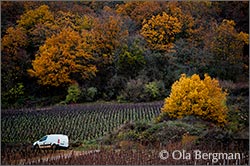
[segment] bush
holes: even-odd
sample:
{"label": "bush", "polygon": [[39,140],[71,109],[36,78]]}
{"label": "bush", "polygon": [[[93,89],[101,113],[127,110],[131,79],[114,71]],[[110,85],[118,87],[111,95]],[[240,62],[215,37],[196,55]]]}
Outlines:
{"label": "bush", "polygon": [[163,82],[161,81],[145,82],[147,81],[140,78],[134,80],[130,80],[127,84],[125,88],[118,97],[118,101],[127,101],[136,102],[151,101],[161,99],[162,96],[164,96],[166,90]]}
{"label": "bush", "polygon": [[133,130],[129,130],[128,132],[123,132],[118,134],[117,138],[120,140],[133,141],[134,141],[138,140],[139,136],[137,132]]}
{"label": "bush", "polygon": [[96,87],[87,87],[89,88],[85,87],[82,87],[81,89],[81,93],[79,101],[82,102],[84,102],[89,101],[87,102],[95,101],[97,98],[98,91]]}
{"label": "bush", "polygon": [[127,82],[127,79],[126,78],[122,76],[114,75],[107,83],[107,84],[104,89],[103,95],[103,99],[109,101],[117,98],[120,92],[125,86]]}
{"label": "bush", "polygon": [[180,141],[182,137],[183,134],[187,132],[187,131],[184,127],[175,125],[170,125],[166,122],[161,122],[163,123],[154,124],[149,128],[141,133],[140,136],[140,141],[141,141],[145,144],[149,144],[162,143],[160,144],[165,145],[169,142],[174,141]]}
{"label": "bush", "polygon": [[144,86],[145,82],[141,79],[135,79],[134,81],[134,79],[127,82],[125,89],[121,91],[120,97],[119,95],[118,97],[118,101],[126,101],[139,102],[144,101],[145,94],[144,93]]}
{"label": "bush", "polygon": [[2,103],[2,108],[6,108],[12,106],[17,107],[22,105],[24,101],[24,85],[21,83],[17,83],[15,86],[8,91],[2,94],[2,100],[1,105]]}
{"label": "bush", "polygon": [[180,79],[173,84],[171,89],[171,93],[169,97],[165,99],[165,103],[161,111],[167,113],[169,117],[180,118],[187,116],[192,115],[200,117],[205,120],[211,121],[218,125],[224,125],[227,121],[227,117],[228,109],[226,105],[227,93],[222,91],[217,80],[212,78],[206,74],[204,80],[201,80],[199,76],[195,74],[191,77],[187,77],[184,73]]}
{"label": "bush", "polygon": [[155,82],[151,82],[145,85],[145,91],[149,96],[150,98],[155,99],[158,97],[160,92],[159,93],[159,88],[157,86],[157,82],[153,81]]}
{"label": "bush", "polygon": [[148,122],[142,122],[138,121],[140,122],[136,122],[134,128],[136,132],[142,132],[146,130],[151,127],[149,123],[148,125]]}
{"label": "bush", "polygon": [[183,139],[183,135],[185,134],[191,137],[185,137],[187,138],[186,142],[192,138],[198,138],[204,131],[208,131],[206,125],[201,125],[202,122],[198,121],[193,124],[189,124],[181,120],[174,120],[172,121],[163,122],[159,123],[137,122],[128,122],[122,125],[117,129],[111,132],[107,135],[102,138],[101,142],[105,144],[111,145],[112,144],[119,144],[119,142],[126,141],[142,144],[141,145],[149,146],[166,145],[170,142],[180,141]]}
{"label": "bush", "polygon": [[228,120],[229,122],[226,127],[231,131],[233,132],[237,132],[242,129],[249,126],[249,97],[247,96],[229,96],[228,100],[229,105]]}
{"label": "bush", "polygon": [[68,103],[73,102],[71,103],[76,103],[78,100],[80,96],[81,92],[81,91],[78,84],[77,83],[75,84],[70,85],[67,92],[68,92],[68,96],[67,94],[65,102]]}
{"label": "bush", "polygon": [[152,81],[154,82],[150,82],[146,84],[145,84],[144,88],[144,92],[147,96],[147,101],[149,101],[161,99],[161,98],[164,94],[166,90],[165,89],[164,83],[161,81]]}
{"label": "bush", "polygon": [[91,87],[87,89],[86,96],[86,100],[89,101],[94,101],[94,100],[96,96],[98,91],[97,92],[97,88],[93,87]]}

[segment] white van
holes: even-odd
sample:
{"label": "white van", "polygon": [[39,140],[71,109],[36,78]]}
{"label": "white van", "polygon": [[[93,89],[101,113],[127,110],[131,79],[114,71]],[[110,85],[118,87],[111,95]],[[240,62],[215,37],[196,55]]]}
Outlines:
{"label": "white van", "polygon": [[67,135],[59,134],[49,134],[51,135],[47,135],[43,137],[39,140],[33,143],[33,148],[36,149],[53,148],[51,149],[55,150],[59,148],[63,148],[67,149],[69,146],[69,140]]}

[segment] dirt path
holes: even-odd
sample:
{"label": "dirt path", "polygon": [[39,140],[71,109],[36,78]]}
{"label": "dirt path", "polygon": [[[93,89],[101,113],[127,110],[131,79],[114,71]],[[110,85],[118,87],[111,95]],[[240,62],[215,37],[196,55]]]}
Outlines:
{"label": "dirt path", "polygon": [[27,159],[22,159],[17,161],[13,161],[16,163],[14,164],[23,165],[31,165],[40,162],[45,162],[50,161],[57,160],[63,157],[64,158],[69,158],[73,156],[80,156],[94,153],[98,153],[101,151],[99,150],[82,151],[68,150],[66,151],[61,151],[54,153],[49,154],[45,156],[35,157]]}

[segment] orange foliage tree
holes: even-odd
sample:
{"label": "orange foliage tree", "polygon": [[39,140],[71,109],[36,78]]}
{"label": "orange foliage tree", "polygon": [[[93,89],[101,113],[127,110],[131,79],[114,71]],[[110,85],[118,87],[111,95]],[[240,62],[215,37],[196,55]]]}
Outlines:
{"label": "orange foliage tree", "polygon": [[232,20],[228,20],[224,19],[220,25],[217,25],[213,26],[213,28],[209,34],[208,32],[206,36],[205,43],[206,49],[212,52],[214,57],[212,58],[214,59],[213,63],[216,67],[220,65],[220,69],[216,71],[217,75],[221,77],[223,79],[230,78],[234,81],[235,76],[242,73],[244,70],[248,72],[248,63],[244,63],[244,60],[243,49],[245,45],[249,45],[249,34],[242,32],[238,33],[235,28],[235,22]]}
{"label": "orange foliage tree", "polygon": [[165,10],[168,2],[158,2],[147,1],[143,2],[127,2],[124,4],[118,6],[116,10],[117,13],[122,15],[124,16],[128,16],[132,19],[139,25],[141,25],[144,19],[150,19],[152,16],[152,14],[158,14]]}
{"label": "orange foliage tree", "polygon": [[152,49],[161,50],[167,50],[173,47],[172,46],[172,45],[175,40],[175,36],[179,33],[181,32],[182,24],[178,18],[167,14],[168,13],[163,12],[162,15],[153,16],[150,20],[146,21],[143,22],[143,26],[141,30],[141,33],[145,38],[151,47]]}
{"label": "orange foliage tree", "polygon": [[27,30],[33,29],[35,25],[40,23],[43,24],[48,21],[52,21],[54,20],[53,13],[52,14],[49,10],[49,7],[47,5],[43,5],[38,8],[34,10],[30,10],[25,13],[22,16],[21,14],[20,20],[17,21],[19,27],[23,27]]}
{"label": "orange foliage tree", "polygon": [[146,18],[142,23],[142,27],[140,32],[141,34],[146,40],[149,44],[151,48],[151,49],[158,50],[169,51],[169,49],[173,47],[173,43],[178,39],[181,37],[184,38],[190,38],[196,30],[195,29],[194,25],[194,20],[190,13],[183,13],[183,12],[179,3],[175,2],[166,2],[162,4],[158,2],[158,4],[162,5],[156,9],[155,8],[155,12],[151,13],[152,18]]}
{"label": "orange foliage tree", "polygon": [[194,116],[200,117],[205,120],[213,122],[219,125],[224,125],[227,121],[227,115],[228,109],[226,105],[227,93],[222,91],[222,89],[220,88],[218,80],[212,79],[209,75],[205,74],[204,80],[200,79],[199,75],[195,74],[190,77],[186,77],[186,75],[182,74],[180,79],[172,85],[171,92],[170,96],[165,99],[165,103],[161,111],[166,114],[170,117],[177,118],[182,118],[185,116],[193,115]]}
{"label": "orange foliage tree", "polygon": [[23,14],[21,15],[19,20],[17,20],[17,27],[24,28],[25,32],[29,39],[28,38],[29,44],[29,48],[28,52],[33,55],[38,49],[40,45],[44,44],[44,42],[46,38],[51,37],[53,33],[52,29],[54,28],[54,13],[50,11],[48,6],[46,5],[41,5],[41,6],[33,10],[28,10]]}
{"label": "orange foliage tree", "polygon": [[29,74],[39,78],[39,83],[45,85],[57,86],[61,86],[71,84],[75,80],[79,79],[86,79],[92,76],[94,76],[97,71],[97,67],[91,63],[94,59],[92,55],[84,49],[88,44],[81,39],[81,35],[77,32],[76,32],[69,28],[65,28],[58,35],[54,35],[50,38],[46,40],[44,45],[39,48],[39,52],[36,56],[36,59],[32,63],[33,69],[28,70]]}
{"label": "orange foliage tree", "polygon": [[[233,63],[235,62],[232,62],[238,59],[239,61],[242,56],[242,51],[244,44],[249,44],[249,35],[246,33],[242,32],[238,33],[235,28],[236,23],[232,20],[228,20],[224,19],[220,25],[216,26],[213,37],[208,41],[209,48],[216,54],[219,60],[224,60],[228,59]],[[223,57],[223,56],[227,56],[228,57]]]}
{"label": "orange foliage tree", "polygon": [[2,51],[7,52],[5,53],[9,55],[7,56],[12,56],[17,54],[20,48],[27,46],[27,36],[24,29],[22,28],[15,28],[11,27],[7,29],[6,34],[2,39]]}
{"label": "orange foliage tree", "polygon": [[96,18],[94,23],[93,28],[90,32],[93,40],[89,41],[93,44],[94,50],[93,50],[98,57],[100,61],[100,63],[107,64],[111,64],[113,63],[116,49],[120,48],[122,43],[122,41],[124,41],[128,35],[128,30],[122,28],[123,21],[122,20],[119,16],[113,15],[108,15],[108,14],[100,18]]}

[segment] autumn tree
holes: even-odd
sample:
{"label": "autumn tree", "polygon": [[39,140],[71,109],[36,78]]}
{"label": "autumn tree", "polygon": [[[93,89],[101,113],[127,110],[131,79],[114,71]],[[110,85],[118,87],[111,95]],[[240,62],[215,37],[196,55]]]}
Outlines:
{"label": "autumn tree", "polygon": [[99,57],[101,61],[100,62],[104,64],[110,64],[114,63],[115,51],[121,47],[121,43],[125,41],[128,34],[128,30],[124,27],[124,23],[121,17],[118,16],[113,13],[110,13],[107,6],[106,8],[107,12],[104,12],[103,15],[98,18],[96,18],[92,29],[91,32],[93,39],[92,43],[95,45],[94,53]]}
{"label": "autumn tree", "polygon": [[39,46],[43,44],[47,37],[51,37],[53,33],[52,28],[53,30],[54,17],[54,13],[50,11],[48,6],[46,5],[41,5],[41,6],[35,9],[28,10],[26,11],[21,15],[19,20],[17,20],[17,25],[15,25],[19,28],[23,28],[28,38],[27,42],[27,48],[29,49],[26,49],[27,53],[30,57],[30,59],[33,59],[36,52],[39,48]]}
{"label": "autumn tree", "polygon": [[23,76],[25,75],[27,67],[30,61],[29,58],[26,53],[25,49],[27,46],[27,36],[23,28],[15,28],[11,27],[7,29],[6,34],[2,39],[1,46],[1,64],[2,68],[1,72],[2,76],[1,75],[2,81],[2,91],[8,90],[12,87],[14,87],[15,83],[20,82],[22,82]]}
{"label": "autumn tree", "polygon": [[196,116],[201,118],[215,123],[219,125],[224,125],[227,121],[227,115],[228,109],[226,103],[227,93],[223,91],[219,84],[218,80],[212,78],[208,75],[206,73],[203,80],[200,79],[199,75],[195,74],[188,78],[185,74],[182,74],[180,79],[173,84],[171,90],[170,96],[165,99],[165,103],[162,109],[162,112],[173,118],[182,118],[186,116]]}
{"label": "autumn tree", "polygon": [[116,66],[120,50],[125,43],[128,36],[128,31],[125,24],[124,25],[124,20],[111,9],[109,7],[105,6],[102,12],[99,16],[94,19],[93,26],[88,32],[88,34],[85,34],[87,40],[90,45],[89,49],[91,49],[91,53],[96,59],[96,64],[98,71],[95,82],[97,87],[102,90],[104,89],[106,85],[113,76],[117,74],[117,66]]}
{"label": "autumn tree", "polygon": [[133,2],[125,2],[125,4],[119,5],[118,6],[116,10],[117,13],[121,15],[130,17],[133,21],[134,20],[138,27],[141,27],[142,23],[144,19],[148,20],[149,19],[153,16],[151,15],[156,15],[163,12],[166,8],[167,4],[166,2],[162,2],[142,1],[135,2],[135,1]]}
{"label": "autumn tree", "polygon": [[[37,50],[38,50],[39,46],[43,44],[47,37],[49,37],[53,34],[52,30],[51,30],[53,26],[54,16],[52,12],[50,12],[48,6],[42,5],[36,9],[28,10],[24,12],[16,22],[16,25],[8,28],[4,35],[2,39],[2,49],[1,47],[2,55],[2,65],[5,66],[2,71],[3,77],[2,87],[7,90],[15,86],[16,83],[21,82],[25,83],[28,79],[27,69],[31,68],[31,63]],[[25,7],[26,3],[22,3],[20,2],[23,7]]]}
{"label": "autumn tree", "polygon": [[30,30],[34,28],[34,25],[41,23],[42,24],[48,21],[53,21],[53,14],[49,11],[49,7],[47,5],[43,5],[38,8],[34,10],[30,10],[25,13],[22,16],[21,14],[20,20],[17,21],[19,27],[22,27],[26,29],[26,30]]}
{"label": "autumn tree", "polygon": [[[25,88],[26,82],[31,85],[27,71],[31,66],[31,61],[34,56],[34,52],[36,52],[40,41],[41,41],[41,37],[37,38],[32,33],[36,28],[38,24],[42,25],[52,18],[46,6],[41,6],[41,8],[24,12],[21,16],[13,16],[13,18],[20,18],[16,22],[12,24],[12,27],[7,28],[3,36],[2,41],[1,54],[2,52],[2,59],[1,63],[2,69],[2,83],[1,85],[4,98],[10,98],[11,100],[12,92],[10,92],[18,87],[17,84],[22,84]],[[24,5],[22,2],[18,2],[18,5],[23,11]],[[42,36],[42,34],[38,34],[38,36]],[[8,102],[13,104],[13,101],[9,102],[10,100]],[[19,8],[17,9],[19,13]],[[14,12],[10,12],[13,14]]]}
{"label": "autumn tree", "polygon": [[218,15],[224,17],[219,17],[218,20],[221,21],[224,19],[233,20],[234,20],[236,24],[235,29],[236,27],[237,31],[249,32],[249,1],[239,1],[241,2],[233,1],[226,1],[222,3],[218,2],[213,2],[213,6],[216,4],[218,7],[220,12],[218,12]]}
{"label": "autumn tree", "polygon": [[151,48],[155,50],[167,50],[173,47],[173,43],[176,39],[176,35],[181,32],[182,24],[177,17],[172,16],[167,14],[168,13],[163,12],[161,15],[153,16],[150,20],[146,21],[146,19],[143,23],[143,26],[141,30],[141,35],[145,37]]}
{"label": "autumn tree", "polygon": [[77,32],[76,32],[69,28],[65,28],[58,35],[54,35],[50,38],[46,40],[44,45],[39,48],[39,52],[36,56],[36,59],[32,63],[33,69],[29,70],[30,75],[38,78],[40,84],[46,85],[57,86],[62,86],[67,85],[78,79],[86,79],[94,75],[97,71],[96,66],[91,63],[94,59],[92,55],[84,49],[88,43],[81,40],[81,35]]}
{"label": "autumn tree", "polygon": [[[232,20],[223,20],[221,24],[213,26],[213,30],[208,33],[207,32],[205,43],[206,48],[204,49],[210,50],[213,55],[213,60],[214,58],[213,64],[216,69],[216,74],[222,79],[229,79],[236,80],[236,76],[240,74],[245,70],[245,72],[248,71],[248,61],[244,61],[243,49],[245,45],[249,45],[249,36],[247,33],[241,32],[240,33],[236,31],[235,26],[235,22]],[[218,69],[217,65],[221,67]]]}
{"label": "autumn tree", "polygon": [[55,16],[54,27],[55,30],[59,31],[63,28],[65,28],[67,27],[79,32],[84,29],[86,30],[86,29],[90,30],[92,28],[93,24],[93,18],[89,17],[91,16],[85,15],[73,14],[72,12],[68,12],[58,11]]}

